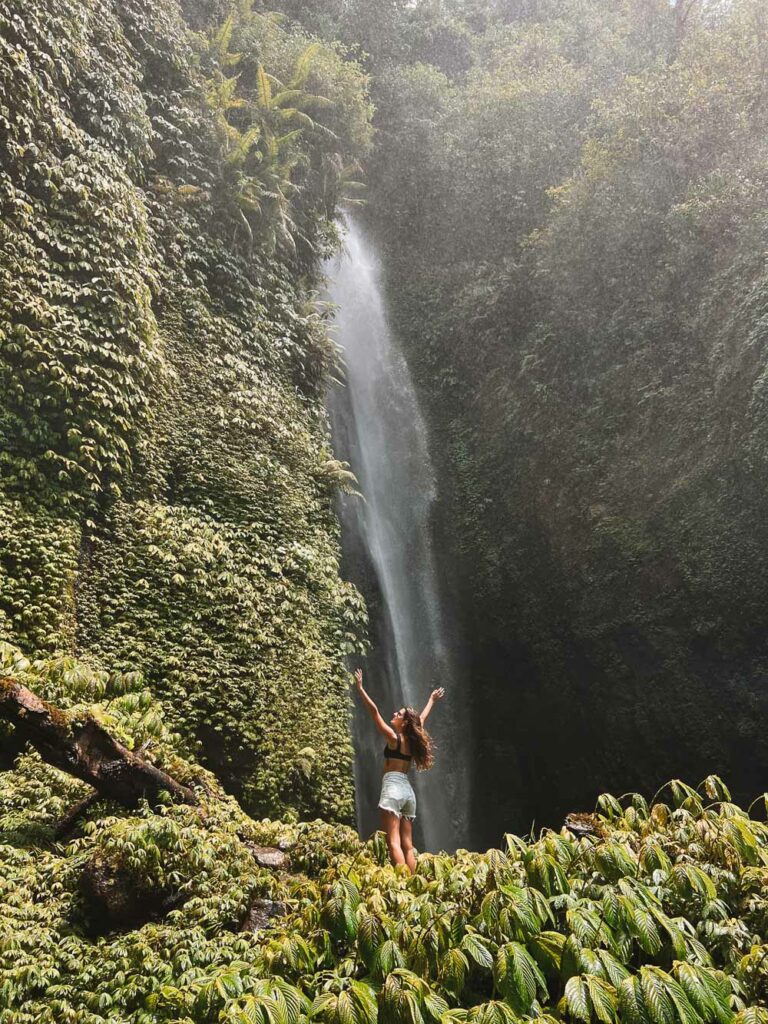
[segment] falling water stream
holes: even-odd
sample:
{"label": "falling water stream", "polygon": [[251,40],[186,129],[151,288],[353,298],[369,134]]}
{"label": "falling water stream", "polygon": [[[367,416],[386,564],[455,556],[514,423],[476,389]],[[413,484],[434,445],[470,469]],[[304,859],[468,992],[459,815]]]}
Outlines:
{"label": "falling water stream", "polygon": [[[329,400],[336,455],[350,463],[365,499],[343,496],[340,511],[347,572],[368,599],[373,643],[366,670],[367,687],[388,722],[393,711],[404,704],[421,709],[433,687],[444,685],[448,696],[435,710],[427,725],[438,743],[435,767],[427,773],[410,772],[419,803],[415,838],[420,849],[450,851],[467,844],[470,748],[467,718],[456,666],[456,643],[441,601],[432,540],[431,517],[435,494],[435,479],[428,448],[427,433],[406,362],[388,326],[375,254],[359,226],[349,223],[343,253],[326,267],[330,282],[330,297],[336,305],[336,339],[344,353],[346,387],[333,387]],[[366,835],[378,826],[376,807],[380,782],[383,740],[359,706],[355,716],[356,782],[359,829]]]}

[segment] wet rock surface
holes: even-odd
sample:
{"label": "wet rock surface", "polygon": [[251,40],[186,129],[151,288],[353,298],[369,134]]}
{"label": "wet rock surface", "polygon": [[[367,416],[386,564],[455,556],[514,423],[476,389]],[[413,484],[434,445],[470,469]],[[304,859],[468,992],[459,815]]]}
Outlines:
{"label": "wet rock surface", "polygon": [[136,878],[134,874],[121,865],[112,864],[99,857],[94,857],[85,865],[80,884],[89,928],[95,934],[105,934],[109,932],[135,929],[150,921],[157,921],[184,902],[186,894],[154,886],[147,880]]}
{"label": "wet rock surface", "polygon": [[249,843],[248,847],[257,863],[262,867],[278,870],[287,868],[289,864],[289,858],[285,849],[277,847],[265,846]]}
{"label": "wet rock surface", "polygon": [[271,900],[266,898],[259,898],[254,901],[242,923],[240,930],[244,932],[259,932],[269,927],[275,918],[283,917],[287,912],[287,906],[284,902]]}

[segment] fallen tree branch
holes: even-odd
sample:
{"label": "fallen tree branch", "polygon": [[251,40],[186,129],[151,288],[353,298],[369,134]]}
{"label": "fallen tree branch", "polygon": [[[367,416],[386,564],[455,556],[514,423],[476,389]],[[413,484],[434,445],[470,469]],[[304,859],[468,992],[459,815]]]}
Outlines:
{"label": "fallen tree branch", "polygon": [[92,805],[101,798],[101,794],[97,791],[93,791],[87,796],[70,807],[66,814],[56,826],[54,832],[54,839],[58,841],[66,837],[74,827],[80,817],[88,811]]}
{"label": "fallen tree branch", "polygon": [[40,699],[35,693],[11,678],[0,678],[0,717],[12,723],[19,738],[31,744],[47,763],[91,785],[100,795],[117,801],[127,807],[134,807],[142,797],[154,803],[161,791],[167,792],[181,803],[198,804],[194,792],[125,747],[90,716],[81,724],[71,721],[65,712]]}
{"label": "fallen tree branch", "polygon": [[25,744],[14,731],[10,731],[10,735],[0,734],[0,771],[7,771],[12,770],[18,757],[22,754],[25,748]]}

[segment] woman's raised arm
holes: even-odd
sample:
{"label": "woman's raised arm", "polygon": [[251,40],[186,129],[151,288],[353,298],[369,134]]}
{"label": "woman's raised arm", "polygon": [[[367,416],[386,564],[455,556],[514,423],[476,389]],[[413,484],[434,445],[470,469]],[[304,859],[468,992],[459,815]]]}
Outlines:
{"label": "woman's raised arm", "polygon": [[376,704],[363,688],[363,677],[361,669],[357,669],[354,674],[355,682],[359,693],[378,730],[387,738],[388,742],[395,743],[397,740],[397,735],[393,729],[385,722],[380,713]]}
{"label": "woman's raised arm", "polygon": [[440,687],[432,691],[427,703],[420,714],[422,726],[433,709],[435,703],[439,700],[443,698],[445,693],[444,688]]}

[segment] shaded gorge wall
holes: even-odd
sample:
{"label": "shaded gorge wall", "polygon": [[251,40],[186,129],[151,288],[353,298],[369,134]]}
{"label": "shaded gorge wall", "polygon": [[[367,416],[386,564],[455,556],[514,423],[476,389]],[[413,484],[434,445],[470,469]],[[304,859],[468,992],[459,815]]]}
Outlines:
{"label": "shaded gorge wall", "polygon": [[723,775],[739,800],[749,803],[768,777],[768,490],[768,329],[765,70],[768,41],[761,4],[739,0],[723,8],[695,4],[683,28],[672,5],[536,4],[511,16],[503,28],[477,38],[477,61],[470,75],[450,78],[420,63],[383,71],[377,98],[378,148],[367,217],[375,227],[391,324],[409,361],[429,430],[440,493],[435,506],[436,551],[459,585],[479,756],[472,802],[477,837],[494,842],[504,830],[561,824],[567,811],[590,809],[600,791],[640,790],[649,797],[671,776],[696,784],[711,771]]}

